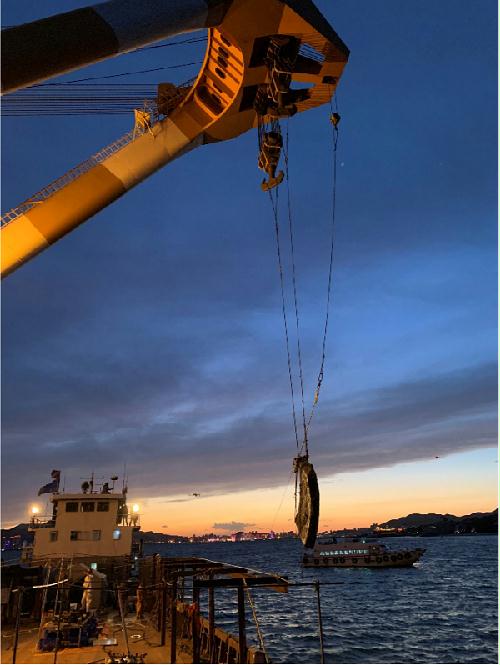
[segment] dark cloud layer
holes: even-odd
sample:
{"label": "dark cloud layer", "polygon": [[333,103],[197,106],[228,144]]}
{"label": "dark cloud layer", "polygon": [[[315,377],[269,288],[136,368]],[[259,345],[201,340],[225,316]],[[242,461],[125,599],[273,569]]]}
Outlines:
{"label": "dark cloud layer", "polygon": [[[188,493],[192,487],[212,493],[228,492],[286,483],[295,449],[290,423],[289,406],[285,399],[262,400],[255,390],[240,391],[219,381],[208,386],[200,382],[196,391],[191,390],[189,406],[176,402],[175,391],[164,393],[166,403],[185,409],[177,415],[174,407],[163,422],[147,422],[151,404],[138,404],[133,393],[128,395],[117,412],[109,411],[98,419],[93,413],[101,399],[97,393],[95,404],[87,404],[78,416],[59,418],[57,412],[46,418],[45,428],[41,429],[41,420],[32,428],[27,420],[4,430],[4,454],[8,456],[11,472],[4,480],[4,490],[9,496],[9,504],[15,506],[34,488],[29,486],[38,471],[40,485],[51,466],[65,469],[67,474],[80,475],[82,466],[118,470],[124,461],[128,462],[130,485],[137,494],[151,496]],[[322,403],[311,428],[310,449],[320,477],[335,473],[393,465],[493,445],[496,441],[496,373],[494,364],[466,369],[328,400]],[[250,404],[253,412],[247,413]],[[173,501],[190,501],[182,498]]]}

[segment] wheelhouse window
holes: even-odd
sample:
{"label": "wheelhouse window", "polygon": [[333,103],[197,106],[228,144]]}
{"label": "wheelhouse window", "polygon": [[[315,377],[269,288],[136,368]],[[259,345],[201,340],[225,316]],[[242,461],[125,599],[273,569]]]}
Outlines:
{"label": "wheelhouse window", "polygon": [[78,512],[78,502],[66,502],[66,512]]}
{"label": "wheelhouse window", "polygon": [[101,540],[101,530],[95,530],[91,531],[70,531],[70,541],[97,541]]}
{"label": "wheelhouse window", "polygon": [[95,502],[91,501],[89,502],[82,502],[81,505],[81,511],[84,512],[94,512],[95,508]]}
{"label": "wheelhouse window", "polygon": [[109,510],[109,502],[107,501],[99,501],[101,502],[97,502],[97,512],[108,512]]}
{"label": "wheelhouse window", "polygon": [[52,531],[50,532],[50,536],[49,538],[50,542],[56,542],[58,539],[58,531]]}

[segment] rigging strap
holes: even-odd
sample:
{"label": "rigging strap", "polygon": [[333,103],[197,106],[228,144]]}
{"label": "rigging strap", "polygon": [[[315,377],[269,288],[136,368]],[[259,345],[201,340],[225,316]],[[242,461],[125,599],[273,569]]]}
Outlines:
{"label": "rigging strap", "polygon": [[265,644],[260,626],[257,615],[255,605],[248,586],[245,579],[243,579],[243,582],[247,595],[251,609],[261,650],[264,654],[266,663],[271,663],[266,649]]}

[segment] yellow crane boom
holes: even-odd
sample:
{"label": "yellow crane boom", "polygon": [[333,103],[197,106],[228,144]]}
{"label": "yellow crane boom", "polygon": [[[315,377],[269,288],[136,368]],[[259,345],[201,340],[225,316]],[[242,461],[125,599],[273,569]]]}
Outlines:
{"label": "yellow crane boom", "polygon": [[[128,134],[3,216],[1,230],[2,256],[1,271],[4,276],[92,216],[164,165],[188,151],[203,144],[230,139],[258,125],[260,118],[277,118],[306,110],[328,102],[333,94],[349,55],[347,48],[310,0],[228,0],[224,2],[208,2],[204,0],[186,0],[177,23],[170,8],[170,34],[200,28],[201,6],[205,8],[205,21],[220,22],[209,28],[207,49],[202,67],[194,83],[187,93],[179,94],[172,112],[164,106],[159,95],[158,114],[136,114],[136,128]],[[151,30],[148,38],[145,19],[135,31],[140,33],[140,43],[161,38],[157,30]],[[71,68],[109,56],[109,49],[93,52],[88,46],[86,62],[72,63]],[[122,50],[126,50],[133,41],[127,30],[127,23],[122,16]],[[95,7],[110,5],[114,9],[132,6],[127,0],[113,0]],[[68,70],[67,59],[62,58],[59,71],[45,71],[44,77]],[[152,5],[182,6],[162,1]],[[20,83],[10,78],[13,90]],[[39,71],[30,76],[39,80],[41,75]],[[294,82],[302,84],[301,88],[294,88]],[[141,7],[150,3],[132,3]],[[58,48],[64,55],[64,44]],[[18,36],[24,32],[20,26]]]}

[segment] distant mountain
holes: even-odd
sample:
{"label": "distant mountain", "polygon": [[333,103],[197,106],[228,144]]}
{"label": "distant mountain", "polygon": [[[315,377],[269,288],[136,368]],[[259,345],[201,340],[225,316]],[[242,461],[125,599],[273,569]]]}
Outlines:
{"label": "distant mountain", "polygon": [[400,528],[404,528],[424,526],[436,523],[440,521],[447,520],[456,521],[460,519],[459,517],[449,514],[445,514],[429,513],[425,514],[413,513],[405,517],[395,518],[377,526],[391,529]]}
{"label": "distant mountain", "polygon": [[29,523],[22,523],[14,527],[6,529],[1,529],[1,539],[2,549],[20,549],[24,541],[31,543],[33,539],[33,534],[28,531]]}
{"label": "distant mountain", "polygon": [[134,541],[138,542],[142,539],[144,543],[157,543],[180,542],[189,542],[189,539],[187,537],[150,531],[139,531],[133,534]]}
{"label": "distant mountain", "polygon": [[[29,523],[20,523],[14,527],[5,529],[1,529],[1,533],[2,547],[4,547],[7,541],[11,541],[14,546],[21,545],[24,540],[32,542],[33,538],[33,534],[28,531]],[[188,541],[187,537],[149,531],[139,531],[134,533],[133,538],[137,542],[143,539],[144,543],[183,542]]]}
{"label": "distant mountain", "polygon": [[461,534],[472,533],[498,533],[498,509],[488,513],[474,513],[460,517],[449,514],[438,514],[434,513],[422,514],[416,513],[403,517],[390,520],[378,526],[384,529],[404,529],[407,535],[444,535],[457,533]]}
{"label": "distant mountain", "polygon": [[10,538],[14,536],[20,536],[24,539],[30,539],[32,535],[28,532],[29,524],[27,523],[21,523],[14,527],[5,529],[1,528],[1,534],[2,540],[5,538]]}

